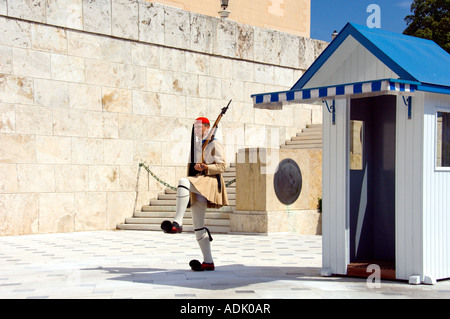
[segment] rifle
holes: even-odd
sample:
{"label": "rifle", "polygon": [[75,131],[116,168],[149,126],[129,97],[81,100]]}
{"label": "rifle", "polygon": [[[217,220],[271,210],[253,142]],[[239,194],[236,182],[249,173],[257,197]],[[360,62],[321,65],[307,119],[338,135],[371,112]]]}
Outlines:
{"label": "rifle", "polygon": [[217,128],[220,121],[222,117],[227,111],[232,101],[232,98],[228,103],[226,107],[222,108],[221,112],[217,118],[206,139],[202,147],[202,163],[205,164],[204,157],[204,151],[208,144],[214,139]]}

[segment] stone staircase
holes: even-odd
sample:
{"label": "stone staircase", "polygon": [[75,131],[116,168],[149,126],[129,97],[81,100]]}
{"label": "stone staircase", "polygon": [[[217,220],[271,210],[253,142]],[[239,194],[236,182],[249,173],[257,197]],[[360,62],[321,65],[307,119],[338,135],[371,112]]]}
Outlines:
{"label": "stone staircase", "polygon": [[[175,216],[176,206],[176,192],[167,187],[163,193],[158,195],[157,199],[151,200],[149,204],[142,207],[141,211],[136,211],[132,217],[125,220],[125,223],[117,225],[117,228],[123,230],[135,230],[162,231],[160,227],[161,223],[165,220],[172,221]],[[228,198],[230,206],[223,207],[219,209],[207,209],[205,225],[213,233],[230,233],[230,214],[235,210],[236,196],[236,184],[234,183],[227,187]],[[280,148],[298,149],[322,149],[322,125],[308,125],[301,133],[297,133],[296,136],[285,142]],[[193,232],[192,217],[190,209],[188,207],[183,220],[183,232]],[[223,175],[223,177],[226,183],[236,178],[236,167],[233,162]]]}
{"label": "stone staircase", "polygon": [[299,133],[296,134],[296,136],[285,142],[285,145],[281,145],[280,148],[299,149],[322,149],[322,128],[323,128],[322,124],[312,124],[308,126]]}
{"label": "stone staircase", "polygon": [[[150,201],[149,205],[143,206],[141,211],[134,212],[133,217],[125,219],[125,223],[117,225],[117,228],[123,230],[135,230],[162,231],[160,227],[161,223],[165,220],[172,221],[175,216],[176,208],[176,191],[166,187],[164,193],[158,195],[158,198]],[[212,233],[229,233],[230,229],[230,214],[235,210],[236,196],[236,185],[234,183],[227,187],[228,198],[230,206],[225,206],[219,209],[207,209],[205,225]],[[192,215],[188,207],[183,220],[183,232],[193,232]],[[236,168],[233,162],[224,174],[222,175],[226,183],[236,178]]]}

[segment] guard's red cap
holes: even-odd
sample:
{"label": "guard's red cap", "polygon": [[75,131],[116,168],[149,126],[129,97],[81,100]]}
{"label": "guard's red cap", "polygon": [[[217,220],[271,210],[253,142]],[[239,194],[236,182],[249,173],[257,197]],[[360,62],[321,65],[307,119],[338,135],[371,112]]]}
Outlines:
{"label": "guard's red cap", "polygon": [[206,124],[210,125],[210,124],[209,120],[205,117],[200,117],[196,119],[197,123],[199,121],[201,121],[202,124]]}

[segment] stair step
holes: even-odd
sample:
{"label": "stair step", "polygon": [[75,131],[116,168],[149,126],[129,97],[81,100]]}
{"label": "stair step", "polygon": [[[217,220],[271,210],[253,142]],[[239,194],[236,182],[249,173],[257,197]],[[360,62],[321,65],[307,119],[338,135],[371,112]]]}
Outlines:
{"label": "stair step", "polygon": [[[117,229],[124,230],[133,230],[154,231],[162,231],[160,227],[160,225],[154,224],[119,224],[118,226],[117,224]],[[217,233],[222,233],[227,234],[231,231],[229,226],[212,226],[206,225],[212,234]],[[185,225],[187,226],[183,226],[183,232],[193,232],[194,230],[193,226],[189,225]]]}
{"label": "stair step", "polygon": [[306,136],[310,137],[313,136],[318,138],[322,138],[322,132],[315,132],[317,131],[310,132],[306,131],[308,132],[301,132],[296,134],[296,137]]}
{"label": "stair step", "polygon": [[[174,193],[172,194],[159,194],[157,199],[160,200],[176,200],[176,194]],[[228,199],[231,200],[235,200],[236,198],[236,194],[234,193],[230,194],[228,194]]]}
{"label": "stair step", "polygon": [[306,128],[301,131],[303,132],[322,132],[323,128],[322,126],[307,126]]}
{"label": "stair step", "polygon": [[322,144],[311,144],[307,145],[281,145],[280,148],[287,149],[322,149]]}
{"label": "stair step", "polygon": [[301,141],[296,140],[290,141],[286,141],[286,145],[305,145],[314,144],[318,144],[322,145],[322,142],[323,141],[314,139],[315,140],[299,140]]}
{"label": "stair step", "polygon": [[[174,218],[175,216],[175,211],[154,211],[146,212],[142,211],[139,211],[135,212],[133,217],[138,218],[162,218],[167,219]],[[206,215],[207,219],[229,219],[230,217],[230,211],[208,211]],[[186,211],[184,217],[188,219],[193,217],[191,211]]]}
{"label": "stair step", "polygon": [[291,138],[290,140],[293,141],[317,141],[321,143],[322,141],[322,136],[309,135],[307,136],[299,135],[301,136],[296,136]]}
{"label": "stair step", "polygon": [[[165,200],[153,199],[155,200],[150,200],[150,206],[175,206],[176,204],[176,199],[163,199]],[[230,200],[228,201],[230,206],[235,206],[235,200],[228,199]]]}
{"label": "stair step", "polygon": [[[142,212],[175,212],[176,210],[176,206],[171,205],[165,206],[158,206],[144,205],[142,208]],[[220,211],[221,212],[230,212],[234,211],[235,207],[233,206],[224,206],[218,209],[213,209],[207,208],[207,213],[212,212]],[[190,208],[187,208],[186,212],[190,212]]]}
{"label": "stair step", "polygon": [[[156,217],[154,218],[138,218],[134,217],[132,218],[126,218],[125,223],[126,224],[154,224],[161,225],[162,222],[169,219],[163,217],[163,218]],[[230,220],[224,219],[213,219],[205,218],[205,225],[216,226],[229,226],[230,224]],[[192,218],[184,218],[183,221],[183,227],[189,225],[193,225]]]}

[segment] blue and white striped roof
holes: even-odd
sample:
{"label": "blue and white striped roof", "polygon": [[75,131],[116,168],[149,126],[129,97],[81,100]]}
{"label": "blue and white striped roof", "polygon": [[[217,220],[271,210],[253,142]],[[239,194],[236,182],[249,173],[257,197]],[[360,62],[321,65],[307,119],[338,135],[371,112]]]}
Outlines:
{"label": "blue and white striped roof", "polygon": [[380,93],[387,94],[397,94],[401,93],[406,94],[415,92],[420,84],[421,83],[416,82],[392,79],[382,79],[384,80],[379,80],[337,85],[326,87],[284,91],[280,92],[266,93],[252,95],[254,106],[256,108],[266,108],[270,105],[274,108],[281,106],[283,102],[292,103],[299,103],[319,101],[329,99],[344,98],[351,95],[354,96],[360,94],[364,95]]}

